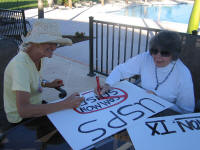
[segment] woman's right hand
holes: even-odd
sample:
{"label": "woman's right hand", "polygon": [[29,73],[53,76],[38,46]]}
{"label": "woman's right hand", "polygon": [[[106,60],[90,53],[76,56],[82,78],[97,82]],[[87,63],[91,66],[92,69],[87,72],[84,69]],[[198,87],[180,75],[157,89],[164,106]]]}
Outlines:
{"label": "woman's right hand", "polygon": [[76,92],[77,93],[74,93],[63,101],[65,104],[67,108],[72,109],[70,108],[75,108],[79,107],[81,103],[85,98],[84,97],[80,97],[80,94]]}
{"label": "woman's right hand", "polygon": [[104,85],[100,87],[100,92],[99,94],[96,87],[95,90],[96,91],[94,91],[96,95],[98,95],[100,97],[106,93],[107,92],[111,90],[112,88],[109,84],[105,83]]}

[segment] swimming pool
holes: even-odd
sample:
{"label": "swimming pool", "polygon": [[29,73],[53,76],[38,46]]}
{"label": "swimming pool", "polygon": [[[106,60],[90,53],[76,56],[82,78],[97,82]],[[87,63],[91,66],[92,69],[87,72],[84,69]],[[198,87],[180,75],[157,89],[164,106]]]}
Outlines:
{"label": "swimming pool", "polygon": [[130,16],[144,18],[152,19],[156,21],[163,21],[176,22],[181,23],[188,24],[190,16],[192,10],[193,4],[180,4],[176,5],[155,5],[151,6],[143,5],[135,5],[129,6],[115,13],[118,15]]}

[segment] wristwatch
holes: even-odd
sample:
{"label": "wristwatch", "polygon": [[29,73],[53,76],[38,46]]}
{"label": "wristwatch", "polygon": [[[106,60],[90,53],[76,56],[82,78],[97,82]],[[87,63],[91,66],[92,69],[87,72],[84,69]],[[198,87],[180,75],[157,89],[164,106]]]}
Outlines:
{"label": "wristwatch", "polygon": [[43,79],[41,82],[41,86],[44,87],[46,87],[46,85],[48,82],[48,81]]}

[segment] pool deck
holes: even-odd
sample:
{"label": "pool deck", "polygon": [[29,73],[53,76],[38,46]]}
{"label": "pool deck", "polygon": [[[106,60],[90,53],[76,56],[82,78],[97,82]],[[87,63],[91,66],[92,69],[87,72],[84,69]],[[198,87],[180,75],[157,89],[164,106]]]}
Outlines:
{"label": "pool deck", "polygon": [[159,1],[153,0],[151,1],[147,0],[147,2],[143,1],[134,1],[131,3],[138,5],[138,4],[147,5],[174,5],[178,4],[191,3],[193,4],[194,2],[191,0],[157,0]]}

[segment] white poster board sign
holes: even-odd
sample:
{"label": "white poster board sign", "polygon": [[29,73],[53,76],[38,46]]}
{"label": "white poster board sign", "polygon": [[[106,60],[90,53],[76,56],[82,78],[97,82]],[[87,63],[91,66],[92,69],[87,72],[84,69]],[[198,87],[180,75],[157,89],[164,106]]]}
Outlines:
{"label": "white poster board sign", "polygon": [[141,121],[138,122],[128,127],[127,130],[134,146],[136,150],[195,150],[199,149],[200,145],[199,138],[200,140],[200,113],[194,113],[192,114],[178,115],[174,116],[162,117],[148,119]]}
{"label": "white poster board sign", "polygon": [[116,84],[112,90],[108,93],[103,96],[108,98],[106,99],[98,99],[95,95],[93,90],[80,94],[85,97],[85,101],[83,101],[79,108],[61,111],[54,113],[48,115],[49,118],[64,138],[74,150],[81,149],[85,148],[110,136],[126,128],[129,123],[137,122],[135,121],[139,120],[144,119],[150,116],[168,108],[174,105],[153,95],[148,93],[142,89],[132,84],[127,81],[123,81]]}

